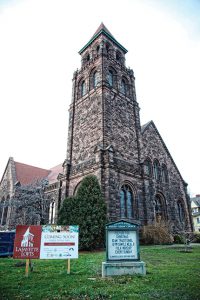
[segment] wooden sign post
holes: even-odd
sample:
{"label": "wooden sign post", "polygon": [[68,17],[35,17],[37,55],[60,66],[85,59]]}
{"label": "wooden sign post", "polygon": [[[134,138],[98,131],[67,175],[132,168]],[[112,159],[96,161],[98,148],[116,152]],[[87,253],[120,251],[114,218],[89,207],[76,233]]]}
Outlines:
{"label": "wooden sign post", "polygon": [[68,261],[67,266],[67,274],[70,274],[70,259],[66,260]]}
{"label": "wooden sign post", "polygon": [[29,273],[29,269],[30,259],[26,259],[26,265],[25,272],[25,276],[28,277]]}

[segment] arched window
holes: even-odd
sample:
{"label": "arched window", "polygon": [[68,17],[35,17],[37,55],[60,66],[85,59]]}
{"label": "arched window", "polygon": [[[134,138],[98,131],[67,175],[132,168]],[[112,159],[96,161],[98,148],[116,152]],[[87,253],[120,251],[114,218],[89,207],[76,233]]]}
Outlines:
{"label": "arched window", "polygon": [[167,168],[165,164],[163,164],[162,167],[162,178],[163,182],[168,183],[168,173]]}
{"label": "arched window", "polygon": [[86,93],[86,86],[85,81],[82,81],[81,86],[81,96],[84,96]]}
{"label": "arched window", "polygon": [[152,165],[150,159],[146,159],[144,162],[144,175],[149,176],[150,178],[152,171]]}
{"label": "arched window", "polygon": [[179,200],[177,203],[178,213],[179,221],[182,222],[184,221],[184,210],[183,206],[182,201]]}
{"label": "arched window", "polygon": [[54,201],[50,203],[49,216],[49,222],[50,224],[54,224],[55,220],[55,202]]}
{"label": "arched window", "polygon": [[93,84],[93,88],[95,88],[97,86],[98,78],[98,74],[96,70],[93,74],[92,80],[93,78],[92,82]]}
{"label": "arched window", "polygon": [[118,50],[116,53],[116,59],[119,63],[121,59],[121,54]]}
{"label": "arched window", "polygon": [[87,63],[90,59],[90,54],[88,54],[86,60],[87,58]]}
{"label": "arched window", "polygon": [[0,226],[2,224],[3,218],[4,206],[5,198],[3,197],[0,203]]}
{"label": "arched window", "polygon": [[121,84],[121,91],[125,96],[126,94],[126,83],[124,79],[122,79]]}
{"label": "arched window", "polygon": [[156,160],[155,160],[153,165],[154,175],[155,180],[159,181],[160,179],[160,166],[158,161]]}
{"label": "arched window", "polygon": [[131,189],[129,185],[125,184],[121,187],[120,192],[120,214],[121,218],[126,218],[130,219],[134,217],[134,210],[133,206],[134,202],[132,189]]}
{"label": "arched window", "polygon": [[100,47],[101,46],[97,45],[96,50],[97,54],[101,53],[100,52]]}
{"label": "arched window", "polygon": [[108,77],[108,81],[110,86],[113,87],[113,81],[114,83],[113,78],[113,71],[109,70]]}
{"label": "arched window", "polygon": [[111,47],[112,46],[108,43],[106,43],[106,49],[107,53],[108,53]]}
{"label": "arched window", "polygon": [[165,218],[164,211],[164,205],[160,195],[156,195],[155,198],[155,218],[157,222],[159,222],[163,219]]}
{"label": "arched window", "polygon": [[2,225],[5,225],[7,220],[8,208],[8,203],[4,200],[3,208],[2,221]]}

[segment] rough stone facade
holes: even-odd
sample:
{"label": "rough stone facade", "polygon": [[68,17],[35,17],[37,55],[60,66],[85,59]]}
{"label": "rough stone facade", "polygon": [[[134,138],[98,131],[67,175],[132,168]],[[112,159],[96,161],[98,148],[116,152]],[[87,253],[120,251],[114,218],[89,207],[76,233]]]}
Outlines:
{"label": "rough stone facade", "polygon": [[149,224],[161,219],[170,222],[175,232],[185,229],[192,230],[192,225],[189,199],[187,193],[187,185],[183,179],[153,122],[152,121],[141,127],[140,123],[139,108],[136,98],[134,71],[125,67],[125,55],[128,50],[121,46],[102,23],[92,38],[80,51],[81,59],[81,68],[74,73],[73,80],[72,101],[69,111],[69,125],[67,153],[67,158],[65,164],[65,171],[66,177],[62,184],[66,195],[71,195],[75,194],[79,184],[85,175],[92,174],[96,175],[101,185],[107,205],[108,216],[111,221],[115,221],[121,218],[138,221],[142,224]]}

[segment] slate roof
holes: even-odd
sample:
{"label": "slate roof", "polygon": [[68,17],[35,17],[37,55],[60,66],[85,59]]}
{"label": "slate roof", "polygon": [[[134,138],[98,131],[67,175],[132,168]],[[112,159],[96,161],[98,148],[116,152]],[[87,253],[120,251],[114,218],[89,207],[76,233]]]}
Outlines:
{"label": "slate roof", "polygon": [[15,162],[16,175],[17,181],[19,181],[21,185],[27,185],[33,183],[38,180],[40,180],[47,177],[49,175],[50,171],[50,170],[40,168],[25,164],[19,162]]}
{"label": "slate roof", "polygon": [[50,184],[57,181],[57,179],[58,175],[63,173],[63,165],[62,163],[50,169],[50,172],[47,178],[49,182],[49,184]]}
{"label": "slate roof", "polygon": [[190,201],[193,201],[197,207],[200,207],[200,197],[195,197],[190,199],[192,200]]}
{"label": "slate roof", "polygon": [[125,53],[129,52],[124,48],[114,37],[106,27],[103,23],[101,23],[97,30],[96,30],[94,34],[87,44],[79,51],[79,54],[82,54],[85,49],[87,49],[87,47],[91,45],[92,42],[102,34],[107,37],[113,42]]}
{"label": "slate roof", "polygon": [[114,37],[103,23],[104,22],[102,22],[93,35],[92,38],[96,35],[101,31],[103,30],[108,33],[108,34],[114,38]]}

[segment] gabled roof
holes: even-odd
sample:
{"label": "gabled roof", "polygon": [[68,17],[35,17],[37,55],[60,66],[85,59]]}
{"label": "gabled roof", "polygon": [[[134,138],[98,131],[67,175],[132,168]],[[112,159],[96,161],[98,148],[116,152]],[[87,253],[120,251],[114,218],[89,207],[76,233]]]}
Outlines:
{"label": "gabled roof", "polygon": [[200,207],[200,197],[195,197],[190,199],[192,200],[190,201],[193,201],[197,207]]}
{"label": "gabled roof", "polygon": [[149,129],[151,125],[153,127],[161,142],[164,148],[171,160],[178,173],[184,184],[185,185],[187,186],[187,184],[182,177],[182,176],[172,157],[161,136],[157,128],[152,120],[142,126],[141,129],[142,136],[145,132],[145,131]]}
{"label": "gabled roof", "polygon": [[15,166],[16,172],[17,181],[19,181],[21,185],[25,185],[30,184],[47,177],[49,175],[50,171],[50,170],[40,168],[25,164],[19,162],[15,162]]}
{"label": "gabled roof", "polygon": [[63,166],[62,166],[63,164],[62,163],[50,169],[50,172],[47,178],[49,182],[49,184],[50,184],[57,181],[57,179],[58,175],[63,173]]}
{"label": "gabled roof", "polygon": [[94,34],[87,44],[79,51],[79,54],[82,54],[85,49],[89,46],[90,46],[93,41],[98,38],[101,34],[105,36],[111,40],[113,42],[125,53],[129,52],[114,38],[114,37],[106,27],[103,23],[101,23],[97,30],[96,30]]}

